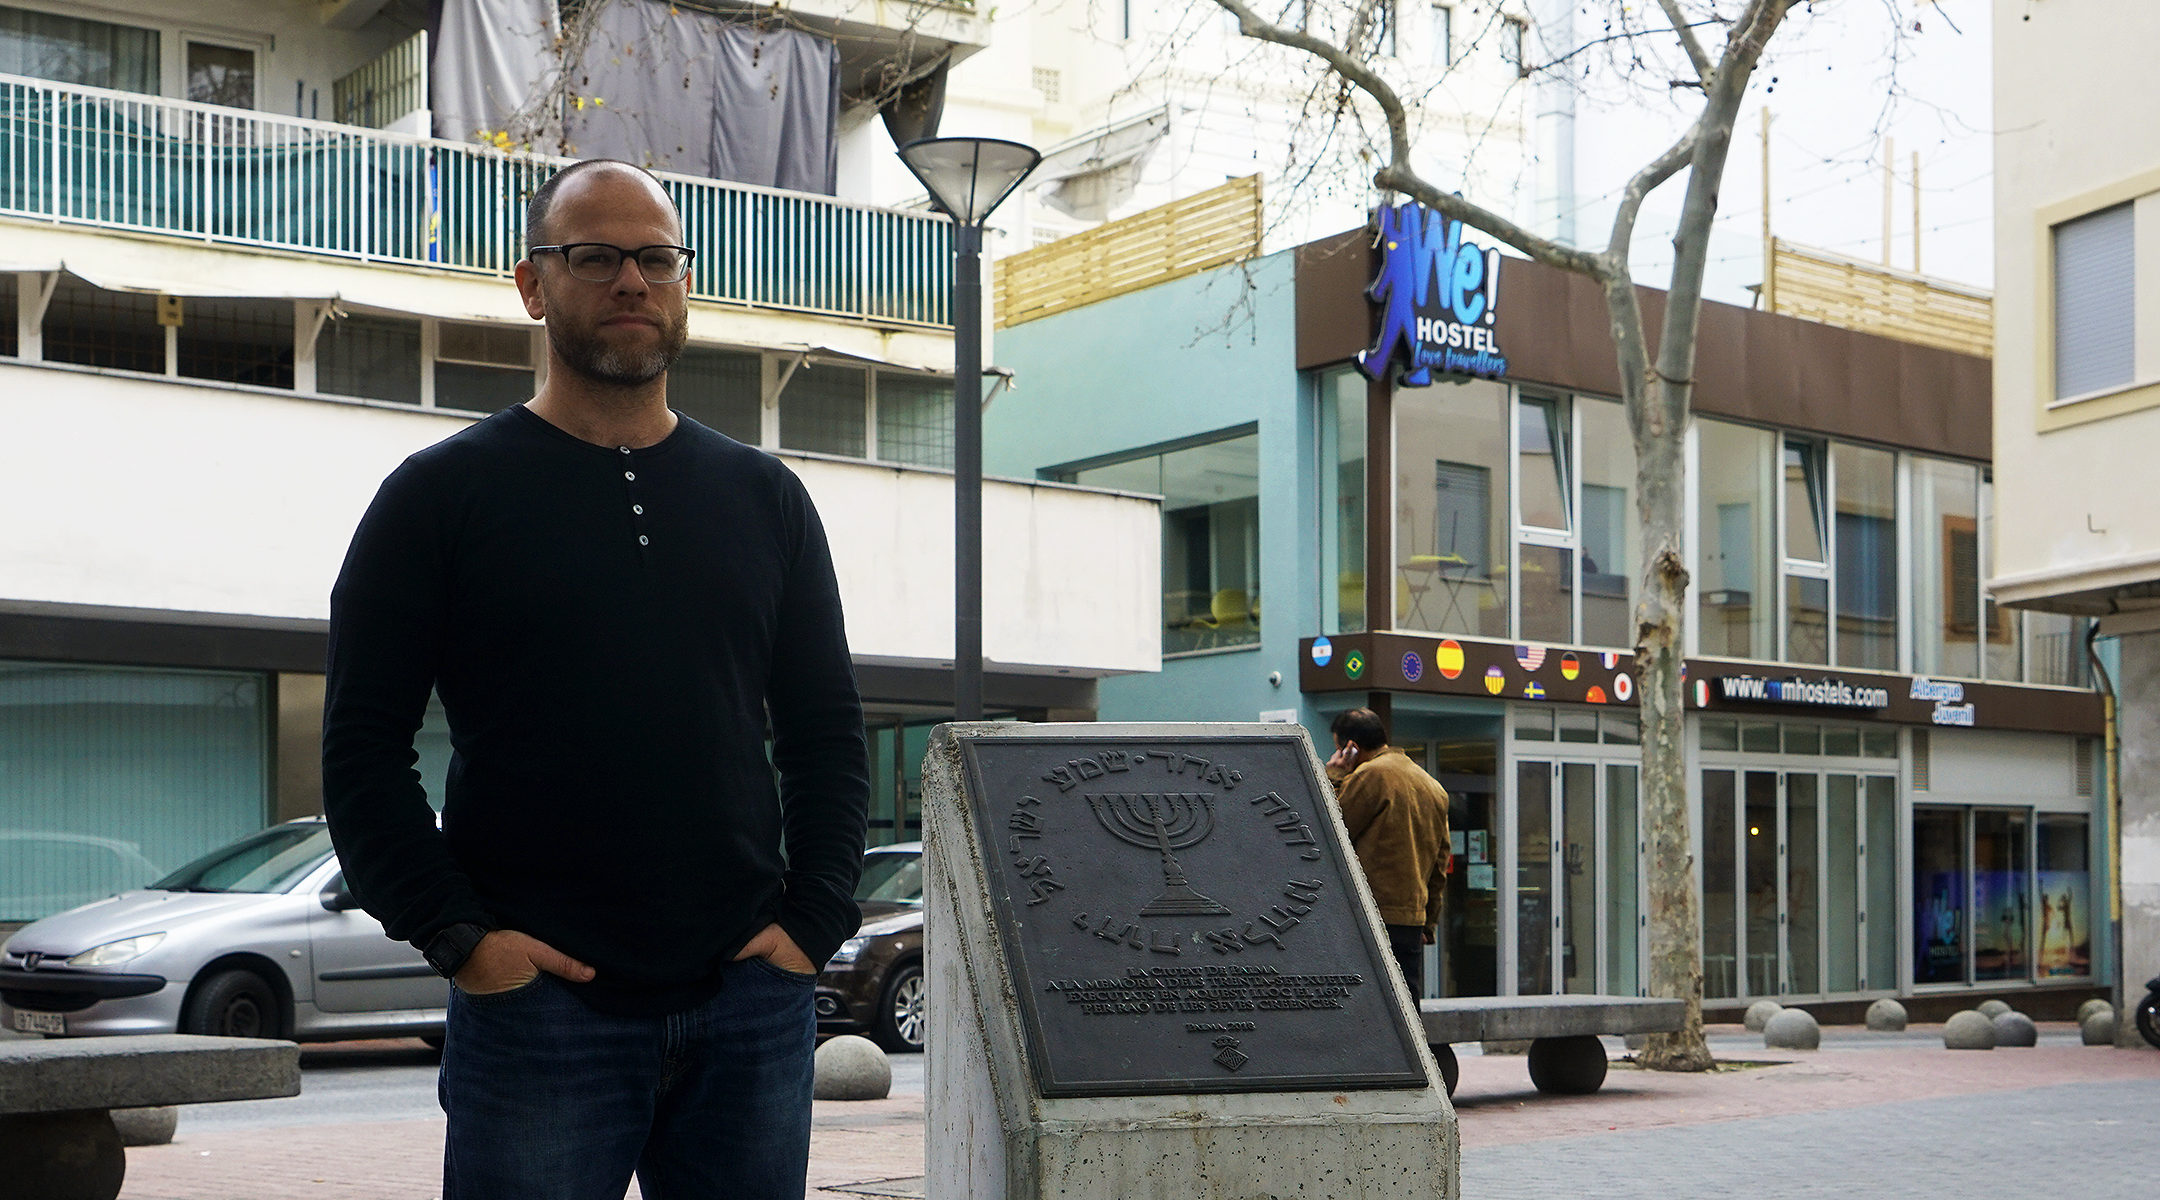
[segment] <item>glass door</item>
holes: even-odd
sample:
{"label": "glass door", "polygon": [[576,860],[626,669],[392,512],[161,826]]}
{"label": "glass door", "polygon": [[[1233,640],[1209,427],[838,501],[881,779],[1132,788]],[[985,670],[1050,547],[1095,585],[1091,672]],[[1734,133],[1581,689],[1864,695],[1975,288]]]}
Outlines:
{"label": "glass door", "polygon": [[[1895,986],[1895,782],[1894,777],[1713,769],[1703,772],[1702,861],[1704,995],[1709,998],[1849,993]],[[1880,852],[1869,854],[1870,840],[1880,842]]]}
{"label": "glass door", "polygon": [[1632,764],[1533,760],[1517,762],[1515,864],[1516,966],[1518,994],[1638,993],[1642,902],[1636,765]]}

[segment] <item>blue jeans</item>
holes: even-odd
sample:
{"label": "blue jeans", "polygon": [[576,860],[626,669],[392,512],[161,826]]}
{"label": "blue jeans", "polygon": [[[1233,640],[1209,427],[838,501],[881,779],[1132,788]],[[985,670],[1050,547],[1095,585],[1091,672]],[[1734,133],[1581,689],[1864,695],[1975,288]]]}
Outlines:
{"label": "blue jeans", "polygon": [[729,964],[720,993],[698,1008],[662,1017],[617,1017],[595,1012],[550,974],[507,993],[473,996],[452,988],[438,1095],[448,1117],[443,1200],[621,1200],[634,1171],[646,1200],[800,1200],[805,1194],[813,1078],[815,977],[786,972],[759,958]]}

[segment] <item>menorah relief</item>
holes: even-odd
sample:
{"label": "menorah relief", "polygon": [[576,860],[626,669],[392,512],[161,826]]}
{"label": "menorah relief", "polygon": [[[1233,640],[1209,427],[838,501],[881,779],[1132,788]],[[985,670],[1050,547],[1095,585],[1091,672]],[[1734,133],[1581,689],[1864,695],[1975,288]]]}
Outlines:
{"label": "menorah relief", "polygon": [[1100,824],[1117,839],[1135,847],[1153,849],[1160,854],[1165,884],[1164,891],[1139,912],[1141,916],[1227,915],[1231,910],[1191,888],[1174,852],[1196,846],[1212,832],[1214,822],[1212,793],[1110,793],[1085,795]]}

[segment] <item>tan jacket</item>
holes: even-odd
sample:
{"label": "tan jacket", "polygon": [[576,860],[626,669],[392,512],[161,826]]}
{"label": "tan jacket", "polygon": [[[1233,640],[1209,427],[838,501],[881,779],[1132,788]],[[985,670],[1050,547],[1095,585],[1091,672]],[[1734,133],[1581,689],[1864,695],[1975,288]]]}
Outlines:
{"label": "tan jacket", "polygon": [[1356,768],[1337,782],[1340,811],[1383,923],[1387,925],[1438,927],[1449,865],[1448,793],[1432,777],[1395,747],[1384,746],[1361,758]]}

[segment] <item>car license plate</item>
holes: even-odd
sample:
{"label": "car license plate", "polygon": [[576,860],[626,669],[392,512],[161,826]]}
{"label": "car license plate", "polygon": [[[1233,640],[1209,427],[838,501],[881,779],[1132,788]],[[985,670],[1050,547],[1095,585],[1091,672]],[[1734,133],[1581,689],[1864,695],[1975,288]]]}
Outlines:
{"label": "car license plate", "polygon": [[64,1035],[66,1031],[63,1014],[17,1010],[13,1014],[13,1027],[18,1032]]}

